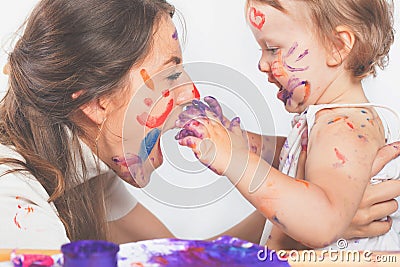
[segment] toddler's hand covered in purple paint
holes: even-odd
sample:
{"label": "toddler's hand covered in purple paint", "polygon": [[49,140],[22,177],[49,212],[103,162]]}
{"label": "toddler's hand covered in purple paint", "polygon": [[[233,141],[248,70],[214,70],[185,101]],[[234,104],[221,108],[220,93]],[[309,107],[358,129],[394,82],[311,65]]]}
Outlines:
{"label": "toddler's hand covered in purple paint", "polygon": [[248,145],[246,136],[240,127],[240,118],[236,117],[230,121],[224,118],[221,106],[217,100],[210,96],[206,96],[204,100],[206,104],[198,100],[193,100],[191,104],[179,115],[179,119],[176,122],[176,126],[183,129],[175,136],[181,146],[186,146],[192,149],[198,159],[217,174],[222,175],[230,166],[232,158],[237,153],[248,153]]}

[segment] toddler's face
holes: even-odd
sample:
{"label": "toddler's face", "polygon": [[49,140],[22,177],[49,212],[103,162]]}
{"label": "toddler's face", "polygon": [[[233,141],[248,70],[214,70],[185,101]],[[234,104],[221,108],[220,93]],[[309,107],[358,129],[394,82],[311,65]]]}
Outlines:
{"label": "toddler's face", "polygon": [[276,85],[279,89],[277,96],[285,105],[286,110],[290,112],[300,113],[306,109],[309,105],[326,102],[329,97],[325,91],[334,80],[337,72],[328,66],[326,57],[328,52],[318,39],[315,33],[310,16],[309,16],[304,4],[292,1],[281,1],[287,12],[283,12],[268,5],[255,1],[250,1],[247,13],[247,20],[255,37],[261,48],[262,52],[261,58],[259,64],[260,71],[267,73],[268,77],[268,81]]}

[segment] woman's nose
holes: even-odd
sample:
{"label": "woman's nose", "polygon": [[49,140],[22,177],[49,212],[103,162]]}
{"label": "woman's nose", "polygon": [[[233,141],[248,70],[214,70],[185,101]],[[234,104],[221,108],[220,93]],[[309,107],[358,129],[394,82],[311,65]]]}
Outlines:
{"label": "woman's nose", "polygon": [[190,102],[195,99],[200,99],[200,94],[197,88],[194,83],[190,81],[190,82],[180,86],[174,90],[175,100],[176,104],[179,105],[185,104]]}

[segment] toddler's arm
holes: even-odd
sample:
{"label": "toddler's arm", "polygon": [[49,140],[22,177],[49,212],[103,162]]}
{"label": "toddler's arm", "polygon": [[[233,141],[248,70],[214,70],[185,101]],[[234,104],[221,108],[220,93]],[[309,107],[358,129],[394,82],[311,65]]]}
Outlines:
{"label": "toddler's arm", "polygon": [[[181,145],[190,146],[202,162],[213,169],[218,173],[226,175],[236,186],[239,190],[257,209],[292,237],[311,247],[322,247],[334,241],[341,236],[349,225],[355,214],[369,180],[372,163],[380,144],[375,141],[382,139],[375,127],[367,127],[354,131],[348,123],[356,125],[360,120],[360,116],[348,116],[347,122],[333,125],[329,124],[332,115],[318,117],[321,126],[314,126],[308,151],[305,176],[307,181],[297,180],[281,173],[257,155],[248,151],[248,143],[237,118],[228,124],[206,110],[195,120],[199,123],[188,123],[184,128],[185,132],[177,137]],[[368,143],[360,143],[366,141],[360,135],[368,137]]]}

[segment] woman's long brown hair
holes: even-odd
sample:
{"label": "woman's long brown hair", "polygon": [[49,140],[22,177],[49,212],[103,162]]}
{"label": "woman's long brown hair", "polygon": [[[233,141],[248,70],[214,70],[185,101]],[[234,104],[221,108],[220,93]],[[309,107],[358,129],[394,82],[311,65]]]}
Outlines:
{"label": "woman's long brown hair", "polygon": [[[82,105],[105,95],[117,94],[123,88],[124,78],[132,66],[144,58],[151,48],[152,36],[162,16],[173,14],[174,8],[163,0],[43,0],[35,8],[26,23],[23,34],[9,55],[9,83],[8,90],[0,105],[0,143],[13,147],[24,158],[25,162],[10,158],[1,158],[0,163],[14,166],[11,172],[20,171],[28,171],[40,182],[50,196],[49,201],[54,203],[71,240],[84,239],[107,239],[107,232],[103,188],[97,178],[81,184],[82,179],[88,180],[86,167],[83,160],[84,156],[77,137],[85,134],[82,128],[72,120],[73,115]],[[85,92],[74,100],[71,95],[81,90]]]}

